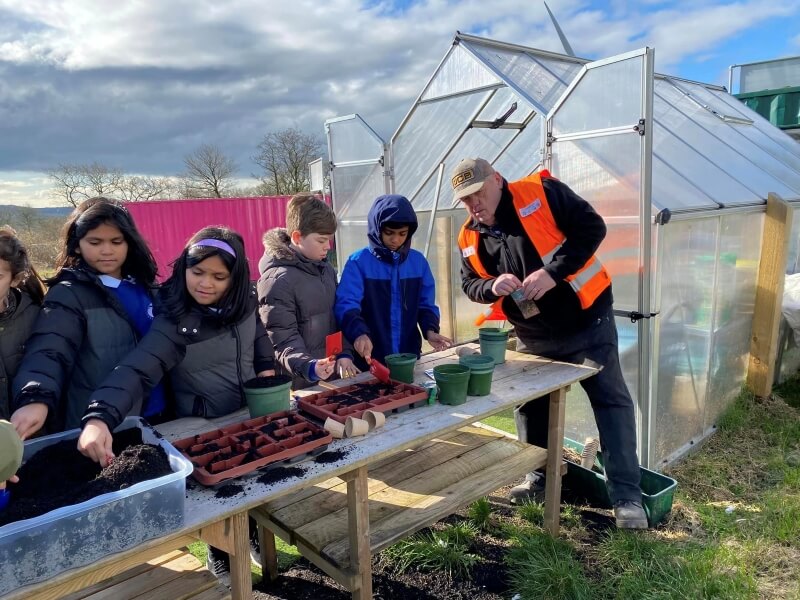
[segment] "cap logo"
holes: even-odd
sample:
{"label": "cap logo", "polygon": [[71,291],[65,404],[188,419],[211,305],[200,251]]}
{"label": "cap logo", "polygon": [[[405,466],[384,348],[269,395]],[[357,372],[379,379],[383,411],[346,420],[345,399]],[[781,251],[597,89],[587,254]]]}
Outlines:
{"label": "cap logo", "polygon": [[451,182],[453,189],[464,183],[474,179],[474,174],[473,169],[468,169],[457,174],[453,177]]}

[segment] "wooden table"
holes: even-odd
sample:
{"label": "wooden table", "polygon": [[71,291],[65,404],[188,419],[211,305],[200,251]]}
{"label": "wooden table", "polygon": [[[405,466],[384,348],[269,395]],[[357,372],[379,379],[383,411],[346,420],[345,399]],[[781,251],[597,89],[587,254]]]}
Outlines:
{"label": "wooden table", "polygon": [[[234,600],[244,600],[252,597],[249,548],[248,511],[339,476],[346,481],[350,548],[350,576],[355,583],[351,586],[354,598],[370,598],[372,589],[369,539],[368,468],[381,460],[451,433],[464,426],[535,398],[549,395],[550,405],[545,512],[545,525],[553,535],[558,534],[565,396],[569,386],[596,373],[594,368],[562,363],[509,351],[506,363],[495,368],[492,394],[482,397],[471,397],[461,406],[431,405],[389,416],[384,428],[360,438],[333,441],[328,450],[346,449],[347,453],[338,461],[325,464],[309,461],[298,464],[306,469],[304,476],[288,478],[271,484],[260,483],[255,476],[232,482],[243,486],[244,493],[225,498],[216,498],[216,490],[205,488],[189,479],[184,510],[184,526],[169,534],[107,557],[85,567],[69,570],[43,582],[15,590],[6,598],[59,598],[199,539],[230,553],[232,596]],[[175,440],[248,418],[244,410],[213,421],[196,418],[181,419],[157,427],[168,440]],[[430,381],[423,372],[437,364],[456,362],[454,349],[423,356],[416,367],[415,382]],[[269,540],[263,540],[268,545],[262,549],[269,560]],[[312,388],[297,393],[303,395],[320,391]]]}

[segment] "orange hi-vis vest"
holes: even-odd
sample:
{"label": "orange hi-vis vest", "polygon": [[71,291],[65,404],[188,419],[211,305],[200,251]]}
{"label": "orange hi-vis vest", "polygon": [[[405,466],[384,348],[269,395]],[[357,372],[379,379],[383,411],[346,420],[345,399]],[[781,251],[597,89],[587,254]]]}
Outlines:
{"label": "orange hi-vis vest", "polygon": [[[548,203],[542,183],[541,177],[550,177],[549,171],[544,170],[508,185],[514,205],[527,236],[539,254],[544,265],[550,263],[566,239],[563,233],[558,229]],[[575,292],[583,309],[589,308],[597,298],[611,283],[611,278],[597,257],[593,255],[577,272],[567,277],[566,280]],[[462,226],[458,238],[458,244],[463,257],[467,258],[472,269],[483,279],[495,278],[487,272],[480,259],[478,250],[480,241],[480,233],[468,227],[473,219],[469,217]],[[506,320],[501,307],[502,297],[475,321],[478,326],[485,320]]]}

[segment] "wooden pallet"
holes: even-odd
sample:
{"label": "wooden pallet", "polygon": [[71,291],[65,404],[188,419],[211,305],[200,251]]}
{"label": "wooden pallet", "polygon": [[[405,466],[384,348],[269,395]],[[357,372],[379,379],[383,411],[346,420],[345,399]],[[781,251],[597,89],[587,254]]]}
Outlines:
{"label": "wooden pallet", "polygon": [[223,585],[186,549],[170,552],[74,593],[62,597],[63,600],[231,600],[231,592]]}
{"label": "wooden pallet", "polygon": [[[547,453],[545,449],[521,443],[500,433],[475,426],[467,426],[415,448],[399,453],[371,466],[368,473],[369,553],[374,554],[533,470],[541,468],[546,464]],[[343,479],[336,477],[312,487],[253,509],[250,514],[259,524],[287,542],[296,546],[301,553],[343,585],[353,590],[356,575],[351,568],[347,484]]]}

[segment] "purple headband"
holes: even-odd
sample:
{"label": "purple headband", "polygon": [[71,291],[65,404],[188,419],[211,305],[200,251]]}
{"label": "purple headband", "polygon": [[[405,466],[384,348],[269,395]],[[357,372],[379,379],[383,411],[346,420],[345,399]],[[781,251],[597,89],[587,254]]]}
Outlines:
{"label": "purple headband", "polygon": [[233,248],[227,242],[220,240],[208,238],[206,239],[202,239],[192,244],[191,248],[200,247],[214,247],[224,251],[236,258],[236,254]]}

